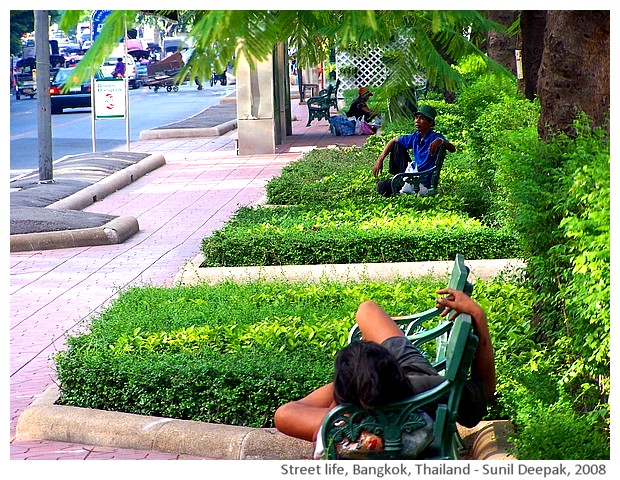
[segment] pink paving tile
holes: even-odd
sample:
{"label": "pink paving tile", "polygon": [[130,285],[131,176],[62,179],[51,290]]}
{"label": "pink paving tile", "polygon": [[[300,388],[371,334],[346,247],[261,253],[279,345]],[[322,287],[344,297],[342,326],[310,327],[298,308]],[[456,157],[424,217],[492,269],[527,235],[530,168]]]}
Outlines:
{"label": "pink paving tile", "polygon": [[[215,139],[198,139],[143,141],[132,144],[132,152],[162,153],[166,160],[165,165],[84,210],[95,212],[138,217],[141,231],[120,245],[15,253],[10,255],[11,293],[10,429],[13,436],[17,416],[54,381],[55,373],[49,359],[64,346],[64,331],[75,332],[84,329],[90,318],[113,300],[120,289],[133,285],[170,285],[179,269],[199,252],[201,239],[225,224],[241,205],[252,204],[262,198],[266,182],[280,172],[282,167],[316,146],[361,145],[365,139],[358,137],[334,137],[329,134],[326,122],[313,122],[312,127],[305,127],[308,109],[299,105],[294,110],[298,121],[293,122],[293,136],[287,138],[274,155],[237,156],[235,150],[236,131]],[[11,459],[169,459],[192,458],[167,454],[49,442],[11,442]]]}

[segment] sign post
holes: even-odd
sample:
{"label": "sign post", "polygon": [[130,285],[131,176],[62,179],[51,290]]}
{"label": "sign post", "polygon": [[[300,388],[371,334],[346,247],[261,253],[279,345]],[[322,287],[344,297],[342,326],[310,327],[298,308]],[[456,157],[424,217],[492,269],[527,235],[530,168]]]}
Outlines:
{"label": "sign post", "polygon": [[126,91],[124,79],[118,78],[111,79],[95,80],[94,103],[95,119],[121,119],[125,118],[125,101],[126,97],[125,92]]}
{"label": "sign post", "polygon": [[[98,119],[111,119],[118,118],[125,119],[126,125],[126,139],[127,151],[130,150],[129,113],[128,109],[129,103],[127,71],[122,78],[95,80],[92,76],[91,79],[92,128],[93,152],[96,152],[96,134],[95,121]],[[106,19],[112,12],[112,10],[93,10],[91,17],[91,29],[92,41],[94,42],[101,31]],[[124,44],[124,60],[126,63],[127,53],[127,27],[125,23]]]}

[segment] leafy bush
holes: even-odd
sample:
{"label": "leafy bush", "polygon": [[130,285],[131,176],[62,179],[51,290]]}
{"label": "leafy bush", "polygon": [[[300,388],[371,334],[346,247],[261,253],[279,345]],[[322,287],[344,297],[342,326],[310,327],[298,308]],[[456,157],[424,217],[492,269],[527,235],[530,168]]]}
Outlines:
{"label": "leafy bush", "polygon": [[515,448],[521,460],[610,460],[610,452],[609,435],[600,419],[598,413],[581,415],[575,412],[570,399],[565,399],[550,406],[540,403],[532,403],[524,404],[523,412],[527,411],[529,416],[527,425],[522,429],[518,429],[518,434],[514,438]]}
{"label": "leafy bush", "polygon": [[588,132],[583,130],[575,140],[560,136],[550,143],[541,143],[522,134],[515,136],[515,142],[525,148],[519,154],[508,146],[503,152],[503,161],[499,163],[506,186],[507,200],[506,208],[511,214],[515,228],[523,234],[525,255],[528,259],[529,275],[536,286],[540,333],[568,358],[568,377],[586,375],[578,380],[577,384],[592,385],[599,383],[604,398],[607,387],[609,349],[610,271],[609,140],[602,137],[602,132]]}
{"label": "leafy bush", "polygon": [[344,198],[371,198],[377,196],[371,170],[372,160],[369,152],[355,147],[336,149],[316,149],[308,153],[301,159],[286,165],[279,176],[273,178],[266,185],[267,202],[274,205],[333,204],[338,202]]}
{"label": "leafy bush", "polygon": [[[273,413],[281,403],[300,398],[332,378],[334,353],[346,343],[349,328],[354,324],[354,314],[359,303],[370,298],[384,306],[391,315],[402,315],[425,310],[434,306],[437,289],[445,284],[445,280],[422,279],[387,282],[335,282],[323,281],[316,283],[256,282],[240,285],[224,282],[220,284],[173,288],[137,287],[121,292],[116,301],[93,320],[89,332],[68,338],[68,348],[56,357],[62,404],[142,414],[257,427],[272,426]],[[487,308],[494,342],[499,346],[504,345],[518,326],[511,326],[513,319],[527,318],[527,293],[518,284],[498,280],[492,283],[477,282],[473,296]],[[512,338],[511,343],[527,340]],[[506,380],[500,371],[500,383]]]}
{"label": "leafy bush", "polygon": [[353,316],[360,302],[372,297],[389,308],[391,314],[399,315],[429,308],[434,304],[435,293],[442,281],[397,281],[394,285],[377,282],[348,283],[324,282],[314,283],[258,282],[242,285],[226,282],[213,286],[204,285],[172,288],[141,287],[124,290],[109,308],[93,319],[89,332],[68,338],[68,350],[59,353],[56,358],[62,404],[143,414],[258,427],[271,426],[274,411],[281,403],[299,398],[331,379],[335,352],[346,343],[349,328],[354,324]]}
{"label": "leafy bush", "polygon": [[116,355],[109,349],[77,349],[72,345],[67,353],[59,356],[57,360],[62,390],[61,404],[148,415],[254,427],[273,426],[273,414],[284,398],[289,401],[303,396],[330,378],[333,367],[327,357],[315,357],[306,350],[284,354],[260,348],[236,351],[233,356],[202,349],[188,352],[168,353],[142,353],[138,355]]}
{"label": "leafy bush", "polygon": [[361,209],[357,204],[340,204],[338,209],[282,208],[241,209],[223,228],[203,240],[202,251],[205,256],[202,266],[226,266],[355,263],[444,260],[453,258],[458,251],[468,259],[491,258],[510,258],[518,254],[518,240],[511,232],[486,227],[479,222],[461,214],[435,211],[417,212],[394,203],[369,205]]}

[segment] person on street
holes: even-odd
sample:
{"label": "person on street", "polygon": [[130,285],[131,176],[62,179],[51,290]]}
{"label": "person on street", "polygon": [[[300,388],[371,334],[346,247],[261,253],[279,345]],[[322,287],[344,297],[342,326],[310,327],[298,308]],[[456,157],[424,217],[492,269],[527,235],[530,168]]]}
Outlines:
{"label": "person on street", "polygon": [[[351,343],[336,355],[334,381],[320,387],[301,399],[284,404],[277,409],[274,418],[275,427],[284,434],[309,441],[315,441],[324,418],[328,412],[338,404],[351,403],[367,408],[397,401],[433,388],[444,381],[444,377],[439,374],[419,350],[406,337],[404,333],[394,321],[379,305],[372,301],[364,301],[359,306],[356,315],[356,321],[362,333],[363,341]],[[476,425],[486,414],[488,402],[494,398],[496,386],[495,361],[485,311],[463,291],[446,288],[438,291],[437,308],[443,308],[441,315],[446,316],[452,312],[465,313],[471,316],[474,333],[479,339],[472,364],[471,375],[465,384],[458,409],[457,422],[470,428]],[[429,410],[428,414],[433,418],[436,412]]]}
{"label": "person on street", "polygon": [[122,58],[121,57],[117,58],[117,62],[114,69],[111,75],[115,78],[123,78],[125,74],[126,68],[125,63],[124,63]]}
{"label": "person on street", "polygon": [[352,103],[349,109],[346,113],[346,117],[353,117],[358,118],[362,117],[367,122],[368,122],[375,118],[378,114],[378,112],[372,110],[368,107],[367,103],[368,99],[374,94],[366,87],[361,87],[358,91],[358,95]]}

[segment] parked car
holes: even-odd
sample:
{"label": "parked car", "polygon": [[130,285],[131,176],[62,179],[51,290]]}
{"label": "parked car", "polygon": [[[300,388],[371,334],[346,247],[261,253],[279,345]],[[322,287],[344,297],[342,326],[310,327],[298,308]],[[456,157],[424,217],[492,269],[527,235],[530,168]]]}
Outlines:
{"label": "parked car", "polygon": [[[50,85],[51,114],[62,114],[64,109],[73,108],[91,108],[91,83],[88,79],[80,85],[73,87],[66,91],[62,91],[64,86],[73,73],[74,68],[60,68],[56,73]],[[103,78],[100,72],[96,72],[95,79],[101,79]]]}
{"label": "parked car", "polygon": [[89,47],[92,42],[91,35],[90,33],[81,33],[78,38],[78,40],[81,45],[82,49],[86,49],[85,48],[84,46],[85,42],[90,42],[89,45]]}
{"label": "parked car", "polygon": [[124,58],[124,61],[126,68],[125,74],[128,79],[129,87],[134,89],[142,87],[142,82],[139,78],[137,67],[134,59],[129,53],[127,56],[117,55],[110,56],[102,65],[100,69],[104,78],[112,78],[112,74],[115,68],[118,58]]}

